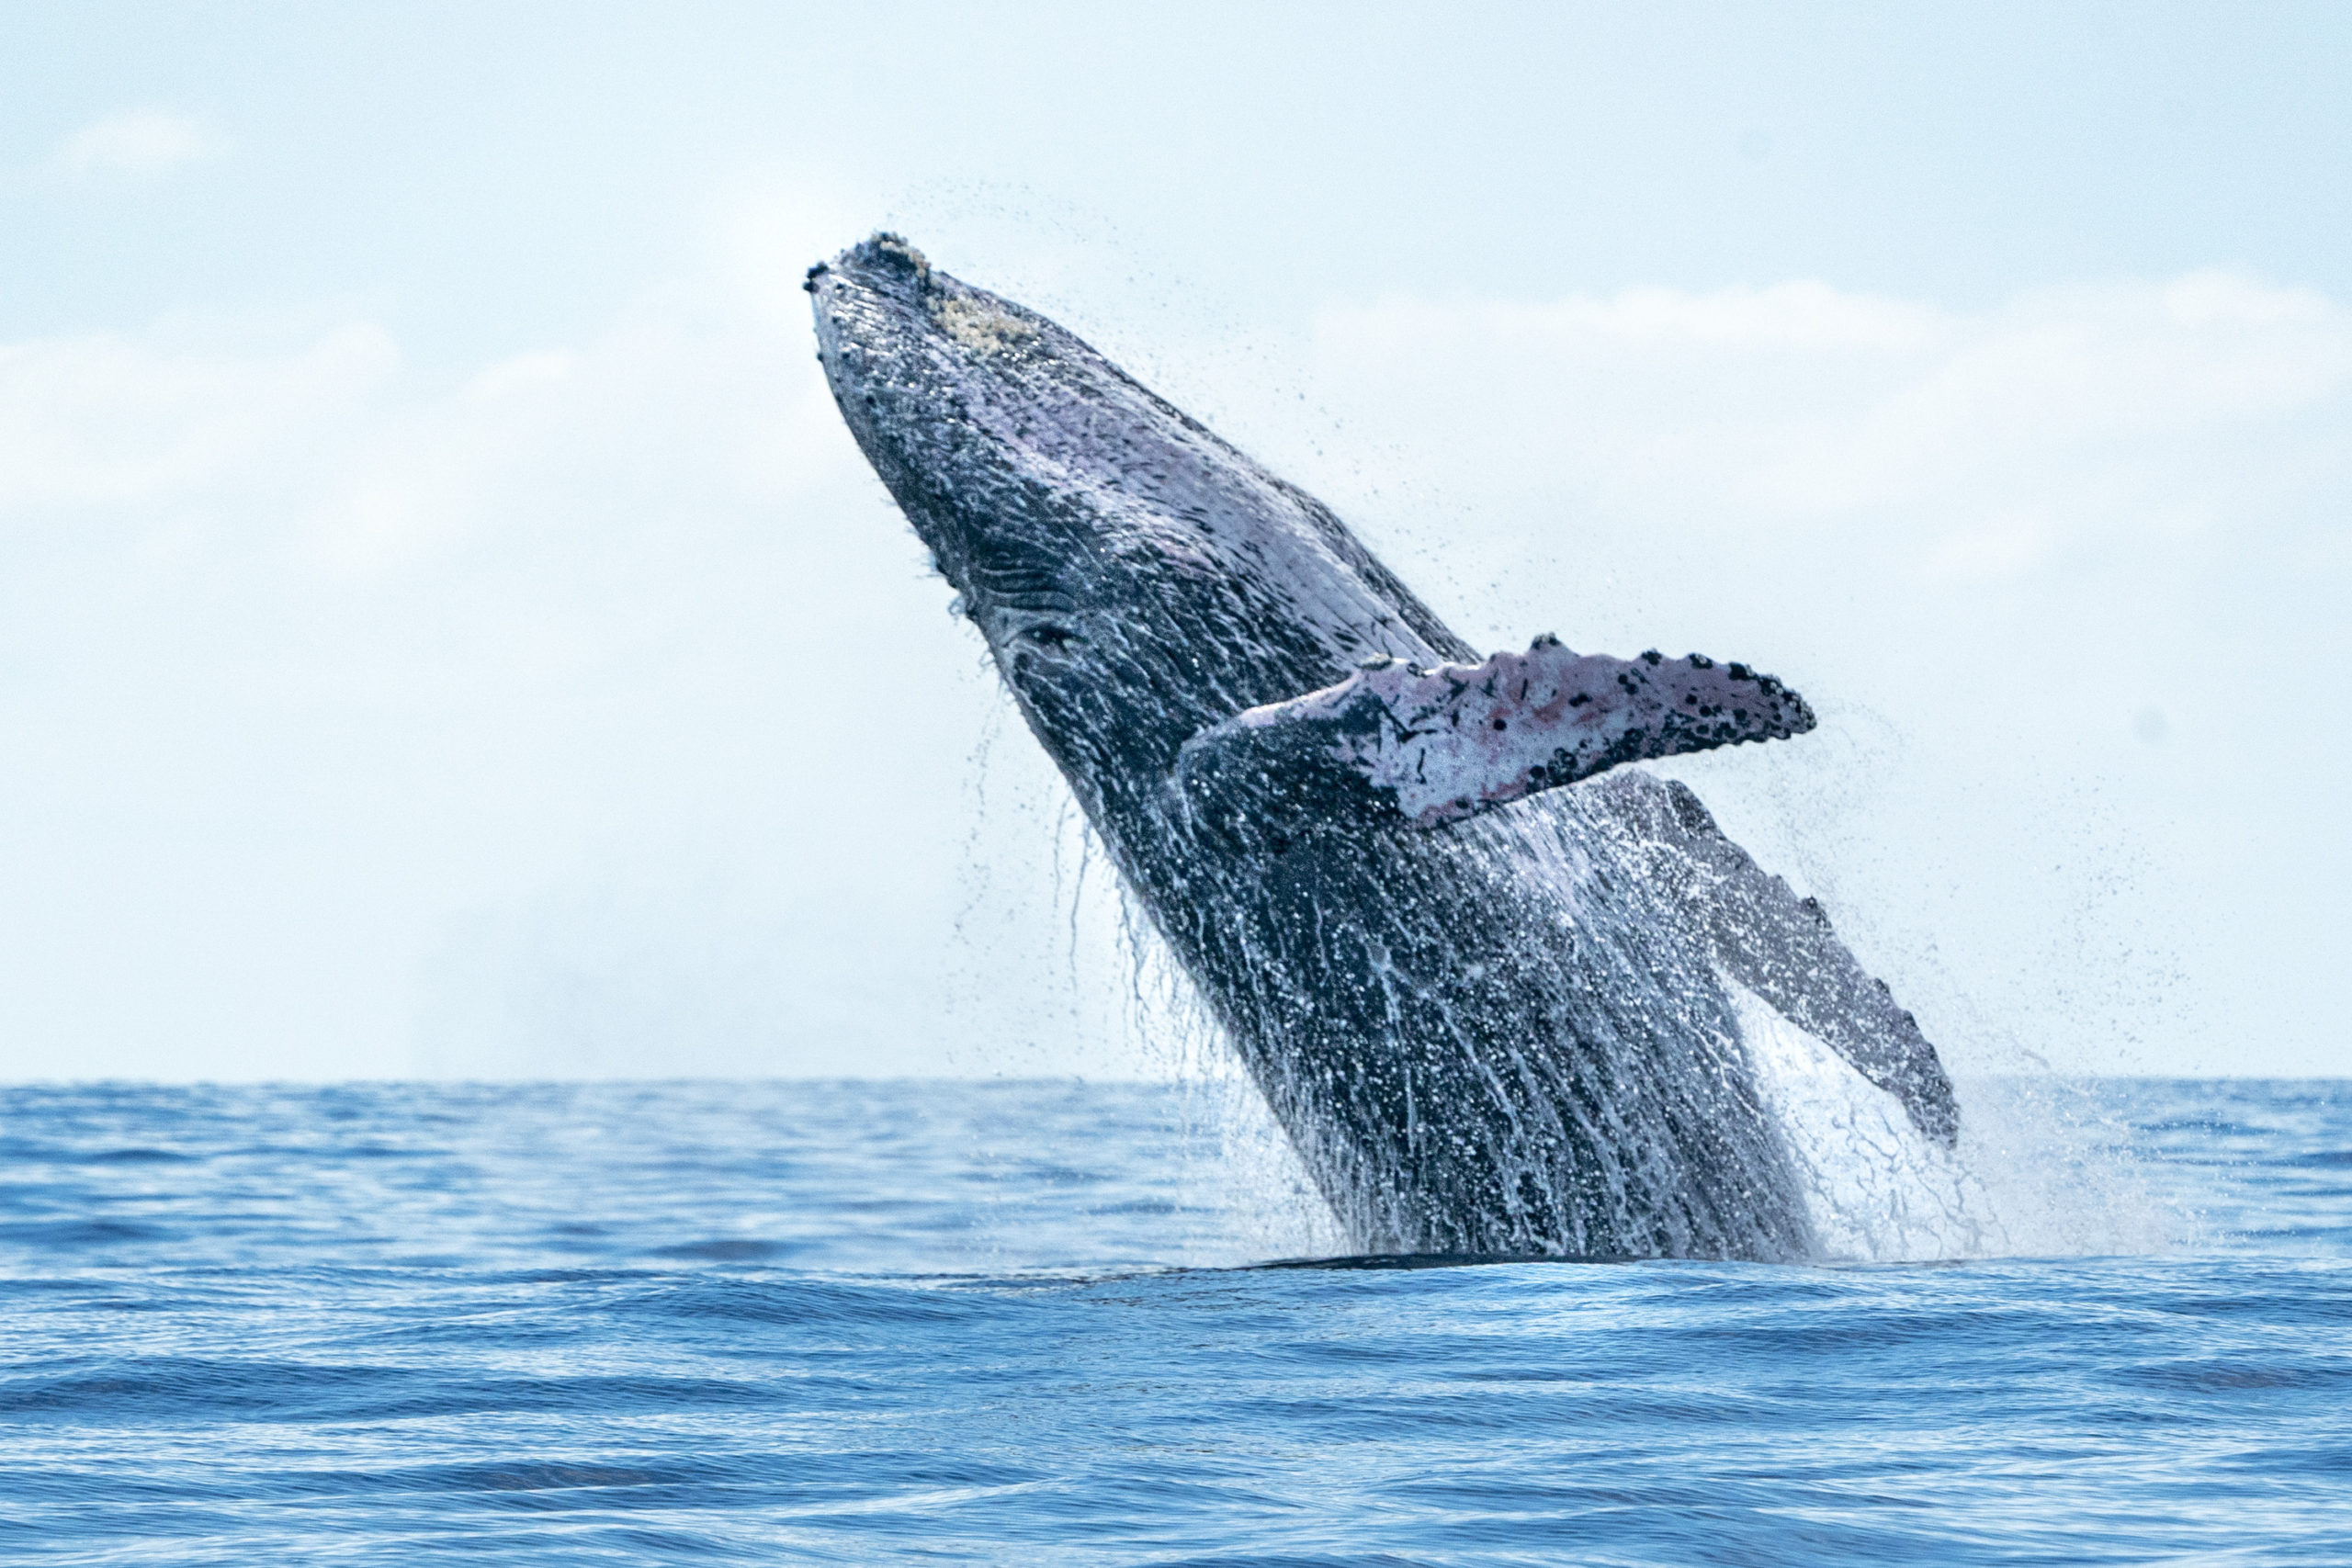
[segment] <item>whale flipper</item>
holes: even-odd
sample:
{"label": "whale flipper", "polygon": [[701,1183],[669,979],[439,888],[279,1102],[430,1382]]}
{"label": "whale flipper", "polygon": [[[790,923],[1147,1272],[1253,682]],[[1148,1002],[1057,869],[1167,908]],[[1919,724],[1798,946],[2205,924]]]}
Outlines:
{"label": "whale flipper", "polygon": [[1220,800],[1261,818],[1353,809],[1427,829],[1456,821],[1632,761],[1801,734],[1814,728],[1814,716],[1798,694],[1739,663],[1720,664],[1696,654],[1673,660],[1653,651],[1629,660],[1576,653],[1547,635],[1522,654],[1498,653],[1478,665],[1445,664],[1426,671],[1396,659],[1372,659],[1342,682],[1281,703],[1252,708],[1193,738],[1182,750],[1174,776],[1180,792],[1195,806]]}

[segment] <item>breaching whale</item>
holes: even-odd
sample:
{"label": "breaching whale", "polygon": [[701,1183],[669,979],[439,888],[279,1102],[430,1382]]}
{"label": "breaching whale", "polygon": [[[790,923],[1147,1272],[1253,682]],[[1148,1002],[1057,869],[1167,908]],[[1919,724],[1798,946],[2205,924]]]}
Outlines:
{"label": "breaching whale", "polygon": [[1552,637],[1482,660],[1317,501],[1268,472],[1047,319],[935,269],[901,238],[882,233],[809,270],[820,357],[846,424],[978,628],[1029,727],[1057,764],[1121,874],[1229,1038],[1354,1245],[1367,1253],[1801,1259],[1815,1248],[1796,1160],[1760,1087],[1740,1029],[1742,989],[1833,1050],[1947,1147],[1958,1129],[1951,1086],[1913,1019],[1849,954],[1821,911],[1726,839],[1690,789],[1621,763],[1807,731],[1814,716],[1794,692],[1741,664],[1700,658],[1578,656]]}

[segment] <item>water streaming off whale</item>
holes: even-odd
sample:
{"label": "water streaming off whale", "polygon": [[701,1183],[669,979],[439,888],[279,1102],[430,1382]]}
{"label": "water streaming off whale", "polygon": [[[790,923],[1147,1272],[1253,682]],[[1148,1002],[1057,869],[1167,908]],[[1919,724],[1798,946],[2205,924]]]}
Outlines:
{"label": "water streaming off whale", "polygon": [[1802,735],[1814,719],[1795,693],[1738,661],[1579,654],[1549,637],[1484,661],[1318,502],[1264,470],[1042,316],[943,274],[902,240],[882,235],[810,270],[820,354],[844,419],[980,633],[1031,730],[1057,765],[1120,878],[1230,1044],[1354,1248],[1364,1253],[1790,1258],[1965,1247],[1969,1182],[1952,1163],[1960,1111],[1940,1063],[1908,1012],[1853,960],[1823,912],[1729,840],[1691,790],[1624,765],[1680,751]]}

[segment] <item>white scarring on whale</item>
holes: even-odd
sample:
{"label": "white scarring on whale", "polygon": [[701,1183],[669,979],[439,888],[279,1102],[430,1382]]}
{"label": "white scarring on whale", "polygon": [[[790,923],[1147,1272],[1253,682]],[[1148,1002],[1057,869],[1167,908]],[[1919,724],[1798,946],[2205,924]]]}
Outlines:
{"label": "white scarring on whale", "polygon": [[1227,1035],[1353,1244],[1365,1253],[1801,1258],[1849,1250],[1789,1114],[1791,1038],[1840,1063],[1921,1147],[1950,1151],[1959,1122],[1950,1081],[1915,1021],[1850,956],[1821,911],[1725,839],[1691,790],[1623,763],[1810,730],[1811,710],[1770,676],[1701,657],[1577,655],[1553,637],[1482,661],[1316,500],[1267,472],[1046,318],[938,272],[900,238],[880,234],[809,270],[820,358],[845,421],[982,635],[1030,728],[1056,761],[1124,877]]}

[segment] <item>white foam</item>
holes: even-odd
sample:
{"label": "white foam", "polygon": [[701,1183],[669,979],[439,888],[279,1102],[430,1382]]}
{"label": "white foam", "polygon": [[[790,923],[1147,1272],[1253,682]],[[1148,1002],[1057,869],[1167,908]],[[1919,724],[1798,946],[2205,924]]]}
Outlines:
{"label": "white foam", "polygon": [[2028,1256],[2143,1254],[2194,1245],[2195,1217],[2170,1211],[2152,1197],[2124,1128],[2096,1113],[2080,1089],[2054,1080],[1976,1082],[1964,1098],[1958,1148],[1948,1151],[1914,1127],[1895,1097],[1871,1084],[1819,1039],[1791,1022],[1756,995],[1726,978],[1760,1090],[1779,1122],[1804,1187],[1823,1261],[1893,1262]]}
{"label": "white foam", "polygon": [[1795,1025],[1747,988],[1727,979],[1750,1060],[1765,1100],[1780,1122],[1801,1181],[1824,1260],[1893,1261],[1977,1257],[2008,1251],[1988,1196],[1961,1155],[1946,1150],[1914,1126],[1896,1097],[1871,1083],[1819,1039]]}

